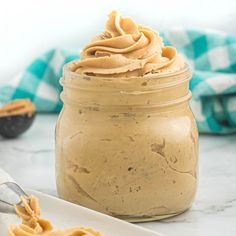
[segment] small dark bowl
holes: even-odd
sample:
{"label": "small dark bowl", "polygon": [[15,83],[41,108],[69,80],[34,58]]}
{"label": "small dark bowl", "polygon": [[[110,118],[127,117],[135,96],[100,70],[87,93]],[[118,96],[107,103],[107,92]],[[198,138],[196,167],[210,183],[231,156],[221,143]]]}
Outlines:
{"label": "small dark bowl", "polygon": [[0,135],[6,138],[14,138],[20,135],[30,128],[35,118],[36,114],[36,112],[32,113],[34,114],[24,114],[14,115],[10,116],[0,117]]}

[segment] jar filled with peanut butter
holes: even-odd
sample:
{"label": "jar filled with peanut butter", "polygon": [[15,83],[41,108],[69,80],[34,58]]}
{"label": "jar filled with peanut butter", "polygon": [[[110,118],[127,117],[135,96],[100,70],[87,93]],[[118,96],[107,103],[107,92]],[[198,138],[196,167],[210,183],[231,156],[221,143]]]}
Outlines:
{"label": "jar filled with peanut butter", "polygon": [[[192,77],[188,66],[179,59],[174,49],[161,45],[159,58],[151,61],[146,60],[147,54],[143,59],[139,56],[136,63],[134,59],[128,56],[110,48],[115,45],[114,39],[125,36],[124,34],[112,36],[107,34],[116,28],[110,24],[121,21],[121,27],[128,34],[135,34],[135,29],[131,29],[132,21],[127,19],[127,28],[125,23],[127,18],[113,20],[118,14],[113,12],[110,16],[107,33],[94,41],[83,50],[82,59],[65,65],[61,82],[63,89],[61,96],[64,105],[58,120],[56,130],[56,172],[58,193],[61,198],[98,211],[132,222],[137,222],[162,219],[182,213],[190,207],[195,196],[197,184],[198,134],[195,120],[189,105],[191,94],[189,90],[189,81]],[[147,29],[138,28],[138,31],[149,39]],[[118,54],[120,59],[114,63],[108,60],[114,60]],[[157,54],[159,50],[155,50],[152,54]],[[137,35],[132,39],[139,40]],[[102,60],[101,65],[95,64]],[[127,45],[123,43],[119,48]],[[126,61],[121,60],[124,55]]]}

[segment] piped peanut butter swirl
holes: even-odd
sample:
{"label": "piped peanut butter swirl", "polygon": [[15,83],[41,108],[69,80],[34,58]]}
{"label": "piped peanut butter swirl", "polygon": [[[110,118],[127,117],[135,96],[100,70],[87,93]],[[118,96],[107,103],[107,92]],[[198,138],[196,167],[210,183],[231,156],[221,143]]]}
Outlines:
{"label": "piped peanut butter swirl", "polygon": [[22,220],[22,224],[18,225],[10,225],[8,228],[8,235],[11,236],[67,236],[101,236],[101,234],[89,228],[84,228],[80,227],[72,228],[61,230],[53,230],[52,224],[48,220],[40,219],[40,210],[38,200],[35,196],[30,196],[29,198],[25,197],[22,197],[22,205],[16,205],[15,210],[18,215]]}
{"label": "piped peanut butter swirl", "polygon": [[22,220],[22,224],[20,225],[10,225],[9,228],[9,236],[17,236],[36,235],[41,234],[52,230],[53,228],[50,222],[46,220],[42,219],[40,219],[40,210],[39,206],[38,199],[33,196],[28,197],[30,198],[25,197],[21,197],[22,203],[21,205],[16,205],[15,208],[17,214]]}
{"label": "piped peanut butter swirl", "polygon": [[98,76],[108,76],[115,77],[124,76],[128,77],[133,76],[144,76],[148,74],[170,72],[177,71],[184,67],[184,63],[174,47],[164,46],[162,38],[153,30],[137,24],[130,18],[126,17],[122,17],[114,10],[109,16],[105,28],[105,32],[98,36],[97,36],[85,47],[81,53],[81,60],[75,61],[71,63],[70,68],[74,72]]}

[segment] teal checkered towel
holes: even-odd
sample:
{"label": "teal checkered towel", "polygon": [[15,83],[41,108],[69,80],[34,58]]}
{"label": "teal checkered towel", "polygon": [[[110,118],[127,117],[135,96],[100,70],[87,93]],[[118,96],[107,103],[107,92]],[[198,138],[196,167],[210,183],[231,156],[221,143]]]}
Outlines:
{"label": "teal checkered towel", "polygon": [[[229,133],[236,132],[236,38],[221,32],[209,31],[174,29],[162,34],[166,45],[174,45],[192,68],[193,73],[193,77],[190,83],[190,88],[193,95],[191,102],[191,106],[196,118],[200,132],[215,133]],[[79,58],[79,51],[72,52],[67,50],[52,49],[32,62],[22,75],[18,76],[14,79],[4,86],[0,87],[0,102],[5,103],[13,99],[22,98],[30,98],[36,105],[38,112],[59,112],[62,106],[59,96],[61,89],[58,81],[62,73],[62,66],[69,61]]]}

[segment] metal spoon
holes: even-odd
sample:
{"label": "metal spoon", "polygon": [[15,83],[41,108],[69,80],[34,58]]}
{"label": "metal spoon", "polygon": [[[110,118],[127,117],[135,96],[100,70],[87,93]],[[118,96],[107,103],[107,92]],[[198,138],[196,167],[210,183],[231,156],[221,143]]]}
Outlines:
{"label": "metal spoon", "polygon": [[21,200],[21,196],[28,196],[22,189],[20,186],[13,182],[6,182],[2,184],[0,184],[0,212],[3,213],[15,214],[15,210],[14,206],[19,204],[20,206],[22,202]]}

